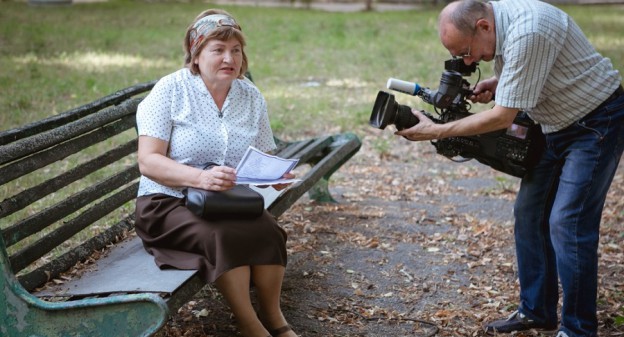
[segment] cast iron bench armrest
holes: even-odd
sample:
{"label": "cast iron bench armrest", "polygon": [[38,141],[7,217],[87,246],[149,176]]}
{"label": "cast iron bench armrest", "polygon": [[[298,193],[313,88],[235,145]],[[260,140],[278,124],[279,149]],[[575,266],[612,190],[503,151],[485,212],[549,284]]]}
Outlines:
{"label": "cast iron bench armrest", "polygon": [[102,298],[95,298],[62,302],[48,302],[40,299],[27,292],[12,275],[4,248],[4,244],[0,241],[2,248],[0,252],[0,261],[2,275],[0,279],[0,316],[3,317],[0,329],[7,336],[151,336],[165,323],[169,312],[165,301],[157,295],[148,293],[120,295]]}

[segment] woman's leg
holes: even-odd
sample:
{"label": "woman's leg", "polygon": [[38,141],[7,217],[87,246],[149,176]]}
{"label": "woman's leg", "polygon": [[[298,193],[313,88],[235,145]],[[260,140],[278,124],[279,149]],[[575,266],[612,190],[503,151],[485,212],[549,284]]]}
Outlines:
{"label": "woman's leg", "polygon": [[[257,265],[251,267],[251,276],[257,293],[259,309],[259,315],[262,321],[269,330],[275,330],[289,325],[288,324],[282,313],[280,303],[282,284],[285,272],[285,267],[278,265]],[[298,336],[291,330],[277,334],[277,336]]]}
{"label": "woman's leg", "polygon": [[251,301],[250,294],[250,284],[251,270],[249,266],[243,266],[231,270],[224,273],[216,280],[215,284],[228,303],[231,310],[236,318],[239,329],[242,335],[248,337],[265,337],[269,336],[269,332],[264,327],[258,318]]}

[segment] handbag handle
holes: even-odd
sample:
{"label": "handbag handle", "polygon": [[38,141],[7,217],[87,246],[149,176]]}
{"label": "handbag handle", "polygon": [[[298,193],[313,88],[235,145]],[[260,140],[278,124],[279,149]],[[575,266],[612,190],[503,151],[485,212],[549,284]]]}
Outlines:
{"label": "handbag handle", "polygon": [[219,164],[213,162],[209,162],[203,165],[202,166],[202,170],[208,170],[215,166],[219,166]]}

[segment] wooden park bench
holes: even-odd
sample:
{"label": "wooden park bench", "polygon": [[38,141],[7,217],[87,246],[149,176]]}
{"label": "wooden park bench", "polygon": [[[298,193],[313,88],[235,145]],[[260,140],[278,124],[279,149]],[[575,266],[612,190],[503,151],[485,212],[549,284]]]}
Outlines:
{"label": "wooden park bench", "polygon": [[[160,270],[133,231],[134,200],[137,193],[139,172],[136,160],[137,138],[135,126],[135,115],[138,104],[156,82],[151,82],[131,87],[67,112],[0,133],[0,263],[2,270],[0,277],[0,336],[147,336],[156,333],[172,314],[205,285],[195,271]],[[299,159],[302,180],[277,197],[267,208],[275,216],[281,215],[307,191],[313,200],[332,201],[328,186],[329,177],[360,149],[361,142],[354,134],[346,133],[292,142],[278,141],[278,156]]]}

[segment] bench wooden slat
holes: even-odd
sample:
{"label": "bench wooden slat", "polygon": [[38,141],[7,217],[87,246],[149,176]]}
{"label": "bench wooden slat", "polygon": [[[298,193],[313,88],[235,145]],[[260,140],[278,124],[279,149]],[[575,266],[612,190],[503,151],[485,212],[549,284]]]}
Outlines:
{"label": "bench wooden slat", "polygon": [[[55,285],[33,292],[36,296],[44,298],[65,297],[76,299],[98,295],[124,293],[118,289],[123,289],[127,294],[151,292],[159,293],[165,300],[169,308],[173,311],[188,302],[206,284],[195,270],[183,270],[173,269],[161,270],[155,264],[152,256],[145,251],[140,238],[134,237],[117,244],[118,248],[114,250],[109,254],[97,260],[96,265],[92,267],[95,272],[85,274],[79,278],[70,280],[61,285]],[[31,282],[20,279],[23,284],[27,285]],[[99,274],[109,274],[103,279]],[[136,275],[142,275],[137,281]],[[121,254],[125,258],[119,258]],[[137,284],[134,288],[131,284]],[[31,283],[39,283],[35,281]]]}
{"label": "bench wooden slat", "polygon": [[[336,202],[329,192],[329,178],[345,163],[358,152],[361,146],[361,142],[355,134],[351,133],[345,133],[334,136],[334,141],[330,147],[332,149],[330,153],[324,156],[323,160],[331,160],[331,165],[326,166],[323,171],[315,172],[315,175],[322,175],[322,178],[313,186],[307,191],[310,198],[318,202]],[[327,161],[323,164],[327,165]]]}
{"label": "bench wooden slat", "polygon": [[18,272],[30,264],[67,240],[83,229],[87,227],[124,204],[129,201],[134,199],[138,190],[138,184],[134,183],[132,186],[125,188],[111,196],[89,208],[73,219],[68,221],[57,229],[49,233],[43,238],[13,254],[10,258],[11,265],[14,272]]}
{"label": "bench wooden slat", "polygon": [[290,159],[299,158],[295,155],[299,152],[309,144],[315,140],[311,138],[307,139],[289,143],[283,143],[283,148],[278,151],[276,155],[283,158],[288,158]]}
{"label": "bench wooden slat", "polygon": [[326,136],[324,137],[316,138],[299,151],[295,156],[302,162],[310,164],[314,164],[315,161],[311,160],[313,157],[321,156],[323,151],[331,144],[333,140],[332,136]]}
{"label": "bench wooden slat", "polygon": [[[79,262],[83,261],[92,256],[94,252],[103,250],[113,242],[117,242],[125,236],[127,232],[132,230],[134,226],[133,216],[128,216],[107,229],[82,243],[80,245],[38,268],[34,270],[19,276],[18,280],[27,291],[32,291],[36,288],[41,286],[51,279],[56,278],[63,272],[68,270]],[[138,184],[135,186],[138,191]]]}
{"label": "bench wooden slat", "polygon": [[324,136],[324,137],[309,139],[292,143],[278,153],[280,157],[289,158],[294,158],[299,159],[301,163],[306,163],[313,157],[319,155],[319,152],[328,146],[332,143],[332,136]]}
{"label": "bench wooden slat", "polygon": [[104,108],[109,106],[118,104],[132,97],[147,91],[152,88],[156,81],[152,81],[120,90],[110,95],[104,97],[100,99],[63,113],[53,116],[19,127],[13,129],[0,132],[0,146],[50,130],[84,117],[93,113],[97,113]]}
{"label": "bench wooden slat", "polygon": [[128,115],[134,116],[139,100],[134,99],[125,102],[118,106],[112,107],[102,111],[100,113],[87,116],[81,119],[48,131],[4,145],[0,149],[0,164],[4,164],[27,156],[49,147],[54,146],[72,138],[84,135],[95,129]]}
{"label": "bench wooden slat", "polygon": [[335,171],[343,161],[343,157],[349,158],[355,154],[361,146],[361,143],[355,135],[350,135],[336,141],[340,143],[326,156],[315,165],[302,179],[302,181],[297,183],[288,189],[288,193],[281,194],[276,200],[268,209],[273,215],[278,216],[282,214],[286,210],[307,191],[322,179],[328,171]]}
{"label": "bench wooden slat", "polygon": [[98,170],[104,165],[110,164],[136,151],[136,140],[132,140],[126,144],[113,149],[100,156],[82,164],[70,170],[31,188],[25,190],[0,202],[0,218],[7,216],[24,208],[36,201],[52,193],[56,192],[74,182],[77,181]]}
{"label": "bench wooden slat", "polygon": [[127,116],[118,121],[110,124],[103,127],[97,131],[76,138],[24,158],[0,168],[0,184],[6,183],[24,175],[76,153],[92,145],[107,139],[128,129],[135,126],[135,116]]}
{"label": "bench wooden slat", "polygon": [[[154,262],[154,257],[146,252],[139,237],[136,236],[117,244],[117,248],[105,256],[98,259],[91,268],[95,270],[81,277],[73,279],[62,284],[35,292],[36,296],[46,297],[70,296],[74,298],[96,295],[105,295],[117,293],[131,293],[150,292],[171,294],[182,284],[196,273],[196,270],[159,269]],[[138,279],[136,275],[142,275]]]}
{"label": "bench wooden slat", "polygon": [[73,195],[57,204],[33,215],[6,228],[1,232],[8,248],[9,247],[25,238],[38,232],[59,220],[64,218],[105,194],[109,193],[135,179],[140,175],[136,165],[120,172],[93,186],[87,187],[82,191]]}

